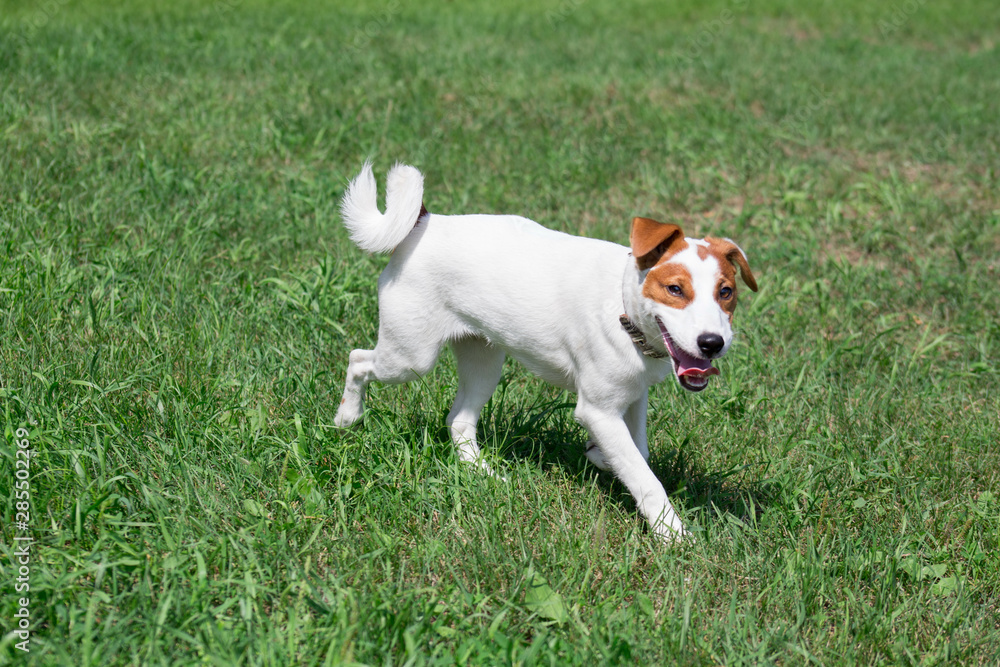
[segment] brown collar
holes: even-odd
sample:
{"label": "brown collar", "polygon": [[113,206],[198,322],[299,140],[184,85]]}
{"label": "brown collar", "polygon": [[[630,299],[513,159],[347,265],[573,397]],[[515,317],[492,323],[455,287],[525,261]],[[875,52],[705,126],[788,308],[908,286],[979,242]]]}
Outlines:
{"label": "brown collar", "polygon": [[643,332],[630,319],[626,314],[622,314],[619,318],[622,327],[629,335],[632,341],[641,351],[643,355],[658,359],[667,358],[668,354],[655,349],[648,342]]}

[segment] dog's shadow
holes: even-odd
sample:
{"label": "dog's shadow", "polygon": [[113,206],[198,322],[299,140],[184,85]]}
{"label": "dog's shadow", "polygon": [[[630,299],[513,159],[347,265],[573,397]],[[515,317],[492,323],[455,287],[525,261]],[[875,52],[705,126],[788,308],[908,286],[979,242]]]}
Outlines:
{"label": "dog's shadow", "polygon": [[[629,512],[638,512],[635,500],[622,483],[610,472],[600,470],[589,462],[584,453],[587,434],[574,420],[572,415],[575,404],[567,395],[537,400],[527,405],[507,406],[502,391],[484,408],[477,431],[477,437],[486,455],[502,460],[540,465],[543,469],[556,468],[581,484],[597,483],[616,502]],[[662,451],[651,448],[650,467],[670,497],[689,511],[726,514],[745,522],[754,522],[774,501],[780,491],[771,483],[760,483],[747,478],[746,471],[756,466],[744,466],[736,470],[715,471],[703,469],[685,450],[686,440],[678,448]],[[442,414],[436,425],[437,440],[450,445],[451,439]]]}

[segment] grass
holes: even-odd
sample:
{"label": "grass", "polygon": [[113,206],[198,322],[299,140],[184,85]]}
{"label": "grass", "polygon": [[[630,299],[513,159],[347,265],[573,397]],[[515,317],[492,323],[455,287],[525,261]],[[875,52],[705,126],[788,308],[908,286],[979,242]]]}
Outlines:
{"label": "grass", "polygon": [[[0,661],[30,664],[996,664],[1000,651],[1000,295],[998,10],[987,3],[642,2],[442,3],[371,2],[346,9],[319,3],[102,3],[58,0],[36,7],[0,2],[0,379],[3,522]],[[456,381],[449,357],[421,383],[372,389],[364,429],[346,434],[331,428],[349,350],[375,341],[376,278],[386,259],[357,251],[338,222],[337,203],[346,181],[370,154],[381,171],[399,159],[423,169],[432,212],[519,212],[554,228],[624,242],[633,214],[678,220],[690,235],[730,235],[746,248],[762,288],[737,313],[738,340],[709,390],[694,397],[668,382],[650,395],[652,465],[698,540],[672,550],[656,543],[618,482],[586,465],[569,395],[547,388],[512,363],[482,419],[481,440],[509,481],[486,479],[458,463],[442,427]],[[31,431],[31,653],[14,647],[15,431]]]}

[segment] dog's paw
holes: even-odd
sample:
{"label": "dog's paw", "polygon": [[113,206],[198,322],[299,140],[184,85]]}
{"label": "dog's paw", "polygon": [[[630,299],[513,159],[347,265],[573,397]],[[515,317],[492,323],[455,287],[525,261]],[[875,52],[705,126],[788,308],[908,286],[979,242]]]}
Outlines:
{"label": "dog's paw", "polygon": [[686,530],[683,526],[676,530],[664,525],[660,524],[653,531],[660,542],[667,546],[677,546],[693,544],[696,540],[690,531]]}
{"label": "dog's paw", "polygon": [[462,463],[473,467],[493,478],[506,483],[508,480],[506,477],[495,472],[491,466],[485,460],[481,453],[472,454],[467,450],[459,447],[459,459]]}
{"label": "dog's paw", "polygon": [[466,462],[479,468],[483,472],[484,472],[489,476],[502,482],[508,482],[509,480],[503,475],[496,473],[490,465],[481,458],[473,462]]}
{"label": "dog's paw", "polygon": [[334,422],[333,423],[335,428],[343,430],[351,429],[356,424],[358,420],[356,417],[343,415],[341,411],[338,411],[334,418]]}
{"label": "dog's paw", "polygon": [[353,427],[360,419],[363,413],[363,409],[360,401],[351,400],[349,397],[345,397],[342,401],[340,406],[334,418],[334,426],[339,429],[347,429]]}

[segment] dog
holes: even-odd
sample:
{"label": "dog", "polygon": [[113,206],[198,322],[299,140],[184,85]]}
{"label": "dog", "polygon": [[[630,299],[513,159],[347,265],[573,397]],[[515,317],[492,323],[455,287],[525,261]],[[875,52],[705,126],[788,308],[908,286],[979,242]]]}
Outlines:
{"label": "dog", "polygon": [[393,254],[378,281],[379,319],[378,342],[373,350],[355,349],[350,353],[343,396],[334,425],[346,429],[361,419],[366,388],[373,380],[391,384],[407,382],[430,372],[445,344],[450,345],[457,363],[458,391],[446,421],[461,460],[488,469],[476,441],[479,414],[499,383],[505,356],[511,356],[548,383],[577,394],[574,416],[590,434],[584,455],[599,468],[612,471],[628,489],[654,533],[670,542],[688,534],[657,477],[650,469],[646,427],[648,390],[671,374],[687,391],[702,391],[719,371],[712,364],[726,353],[733,339],[732,320],[737,301],[736,271],[753,292],[758,288],[744,250],[727,238],[686,239],[679,226],[637,216],[632,222],[629,248],[614,243],[556,232],[517,215],[442,215],[428,213],[423,203],[423,175],[414,167],[397,164],[388,173],[385,214],[377,206],[377,187],[369,161],[349,184],[341,204],[342,219],[353,242],[368,252]]}

